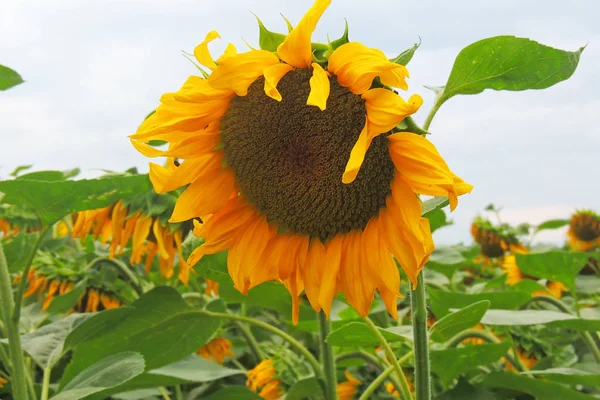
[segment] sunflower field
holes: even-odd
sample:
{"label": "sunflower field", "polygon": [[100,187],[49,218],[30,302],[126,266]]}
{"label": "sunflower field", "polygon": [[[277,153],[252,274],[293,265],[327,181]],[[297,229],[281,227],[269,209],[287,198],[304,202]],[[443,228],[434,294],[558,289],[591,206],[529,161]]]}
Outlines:
{"label": "sunflower field", "polygon": [[[435,245],[431,234],[452,224],[451,213],[473,189],[468,176],[457,176],[436,148],[429,126],[442,104],[486,91],[544,90],[573,76],[584,50],[559,50],[526,38],[498,35],[469,44],[458,54],[444,86],[431,87],[437,99],[421,125],[411,117],[424,103],[418,93],[406,97],[408,66],[420,43],[392,58],[349,38],[348,25],[340,38],[313,43],[312,33],[332,0],[316,0],[303,17],[285,33],[270,31],[258,18],[259,42],[240,52],[230,43],[223,54],[213,58],[209,44],[221,36],[212,30],[188,57],[196,67],[178,90],[162,95],[155,110],[140,119],[140,127],[124,142],[152,160],[148,173],[107,171],[97,179],[78,179],[79,171],[36,170],[25,164],[0,180],[0,399],[237,400],[463,399],[488,400],[590,400],[600,398],[600,216],[591,209],[578,210],[568,219],[552,219],[536,225],[502,223],[502,212],[492,204],[471,222],[471,243]],[[540,231],[568,229],[563,246],[542,244],[535,240]],[[0,65],[0,91],[25,83],[14,69]]]}

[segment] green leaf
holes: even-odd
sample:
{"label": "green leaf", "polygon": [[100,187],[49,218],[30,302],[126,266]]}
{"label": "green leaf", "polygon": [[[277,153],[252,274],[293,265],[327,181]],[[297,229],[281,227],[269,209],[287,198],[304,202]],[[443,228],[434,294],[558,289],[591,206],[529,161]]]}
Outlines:
{"label": "green leaf", "polygon": [[597,398],[595,397],[578,392],[568,388],[560,384],[543,380],[535,379],[522,375],[506,372],[493,372],[486,375],[481,383],[483,387],[492,388],[498,388],[515,390],[521,393],[526,393],[538,399],[549,400],[593,400]]}
{"label": "green leaf", "polygon": [[446,213],[441,209],[437,209],[431,211],[427,213],[425,217],[429,220],[431,231],[432,233],[441,228],[445,226],[453,225],[447,219]]}
{"label": "green leaf", "polygon": [[309,398],[319,398],[323,396],[321,386],[318,381],[314,376],[313,376],[300,379],[290,387],[286,394],[285,400],[303,400]]}
{"label": "green leaf", "polygon": [[119,400],[154,400],[162,396],[160,391],[157,389],[151,388],[153,389],[141,389],[124,392],[112,395],[111,398]]}
{"label": "green leaf", "polygon": [[80,168],[75,168],[75,169],[63,171],[47,170],[49,171],[37,171],[21,175],[15,178],[17,180],[24,180],[45,181],[49,182],[66,180],[75,176],[80,173]]}
{"label": "green leaf", "polygon": [[173,377],[190,382],[208,382],[220,379],[229,376],[246,373],[242,370],[227,368],[218,364],[202,358],[193,354],[180,361],[154,370],[148,371],[149,374],[156,375],[160,375]]}
{"label": "green leaf", "polygon": [[[73,314],[44,326],[32,332],[27,333],[21,336],[21,345],[24,351],[28,353],[32,358],[42,369],[51,367],[64,355],[65,341],[70,332],[76,327],[92,316],[91,314]],[[0,342],[6,343],[8,339],[1,339]]]}
{"label": "green leaf", "polygon": [[114,354],[100,360],[81,372],[70,381],[52,400],[78,400],[89,395],[120,385],[143,373],[145,364],[144,359],[139,353],[133,352],[121,352],[123,353]]}
{"label": "green leaf", "polygon": [[598,288],[600,288],[600,278],[595,276],[580,275],[576,277],[575,284],[576,289],[578,293],[592,294],[596,294],[598,292]]}
{"label": "green leaf", "polygon": [[436,210],[441,209],[449,205],[449,201],[447,197],[435,197],[422,202],[422,216],[427,218],[427,214]]}
{"label": "green leaf", "polygon": [[[362,322],[350,322],[333,331],[327,336],[326,341],[329,345],[348,347],[375,347],[381,344],[368,325]],[[380,332],[388,342],[408,341],[407,337],[393,331],[381,328],[378,328]]]}
{"label": "green leaf", "polygon": [[421,39],[419,37],[419,42],[410,48],[404,51],[395,58],[390,60],[392,62],[402,65],[406,66],[412,59],[417,49],[420,47],[421,43]]}
{"label": "green leaf", "polygon": [[555,49],[528,39],[511,36],[497,36],[478,41],[464,48],[457,57],[440,99],[441,103],[458,94],[473,94],[482,93],[485,89],[519,91],[533,89],[544,89],[569,78],[574,73],[584,47],[574,52]]}
{"label": "green leaf", "polygon": [[87,285],[87,281],[84,279],[76,284],[71,290],[61,295],[54,297],[50,305],[46,311],[50,314],[59,314],[68,312],[77,303],[79,299],[84,293],[86,289]]}
{"label": "green leaf", "polygon": [[534,376],[540,375],[552,381],[573,385],[582,385],[594,387],[600,387],[600,374],[572,368],[550,368],[552,369],[540,370],[536,370],[528,371],[522,374],[536,375]]}
{"label": "green leaf", "polygon": [[496,400],[494,394],[484,389],[470,385],[467,380],[461,377],[458,381],[458,383],[452,390],[445,392],[434,399],[435,400],[463,400],[467,399],[472,400]]}
{"label": "green leaf", "polygon": [[348,30],[348,23],[346,19],[345,20],[345,29],[343,35],[339,38],[334,40],[329,43],[329,55],[339,47],[345,44],[349,43]]}
{"label": "green leaf", "polygon": [[16,167],[9,175],[12,177],[16,177],[18,176],[20,172],[27,170],[33,167],[32,163],[31,165],[24,165]]}
{"label": "green leaf", "polygon": [[2,244],[10,273],[15,273],[20,272],[24,269],[27,259],[39,237],[40,233],[36,232],[37,233],[24,234],[20,234],[9,239],[3,239]]}
{"label": "green leaf", "polygon": [[541,278],[563,282],[572,292],[575,288],[575,280],[580,270],[586,265],[588,258],[588,254],[583,252],[551,251],[552,252],[540,253],[516,254],[516,262],[522,272],[537,278]]}
{"label": "green leaf", "polygon": [[431,350],[430,354],[431,366],[431,370],[446,384],[460,375],[481,365],[486,365],[497,361],[506,354],[511,347],[511,343],[508,341],[502,343],[490,344],[482,344],[474,346],[467,346],[459,348],[453,348],[441,350]]}
{"label": "green leaf", "polygon": [[568,329],[590,331],[596,331],[600,330],[600,319],[586,319],[560,312],[545,310],[488,310],[482,319],[481,323],[492,325],[514,326],[525,325],[523,326],[541,324]]}
{"label": "green leaf", "polygon": [[561,219],[556,219],[552,220],[549,220],[542,223],[536,227],[536,232],[538,232],[544,230],[551,230],[560,228],[564,226],[569,225],[570,221],[569,220]]}
{"label": "green leaf", "polygon": [[478,324],[491,304],[487,299],[476,303],[472,304],[453,313],[445,316],[437,321],[430,329],[430,338],[437,342],[445,342],[457,334]]}
{"label": "green leaf", "polygon": [[276,52],[279,45],[285,40],[286,36],[285,34],[269,31],[264,25],[260,19],[255,15],[256,18],[259,25],[259,45],[260,49],[265,50],[272,52]]}
{"label": "green leaf", "polygon": [[10,68],[6,67],[7,66],[0,65],[0,90],[4,91],[21,83],[24,82],[21,76],[15,71]]}
{"label": "green leaf", "polygon": [[[128,351],[138,352],[144,357],[147,369],[152,370],[173,363],[194,352],[209,340],[220,326],[220,320],[200,315],[184,301],[175,289],[168,287],[156,287],[131,304],[132,309],[124,319],[122,313],[120,323],[108,328],[106,332],[98,332],[98,328],[105,325],[106,320],[99,322],[93,319],[88,322],[92,329],[88,326],[82,328],[83,333],[77,333],[78,344],[73,357],[62,378],[61,386],[67,384],[76,374],[107,355]],[[69,345],[76,340],[70,337]],[[89,335],[93,331],[96,335]],[[97,314],[102,315],[105,311]]]}
{"label": "green leaf", "polygon": [[233,386],[224,388],[213,394],[205,398],[205,400],[262,400],[262,398],[256,393],[243,386]]}
{"label": "green leaf", "polygon": [[136,310],[132,307],[120,307],[113,309],[104,311],[94,314],[90,314],[91,318],[90,318],[79,325],[69,334],[65,341],[65,349],[71,349],[80,343],[82,343],[93,339],[98,336],[103,335],[116,328]]}
{"label": "green leaf", "polygon": [[450,309],[457,309],[466,307],[474,303],[486,300],[490,302],[490,308],[493,309],[507,310],[516,309],[523,305],[532,297],[526,293],[520,292],[489,292],[473,294],[446,292],[428,287],[428,293],[432,300],[436,302],[440,307],[434,310],[436,317],[440,318],[448,314]]}
{"label": "green leaf", "polygon": [[2,202],[10,204],[26,204],[35,210],[45,226],[51,225],[65,216],[74,212],[110,206],[119,200],[151,190],[151,185],[147,175],[135,175],[133,176],[118,176],[89,180],[48,182],[23,180],[0,181],[0,192],[5,194]]}

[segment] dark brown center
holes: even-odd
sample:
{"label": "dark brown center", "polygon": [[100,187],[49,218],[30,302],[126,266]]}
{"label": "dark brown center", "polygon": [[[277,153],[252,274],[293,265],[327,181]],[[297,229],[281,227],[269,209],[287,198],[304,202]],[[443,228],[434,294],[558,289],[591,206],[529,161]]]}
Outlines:
{"label": "dark brown center", "polygon": [[394,166],[388,152],[388,142],[384,134],[373,140],[356,180],[350,184],[343,184],[341,180],[351,150],[365,124],[366,112],[364,101],[337,83],[335,77],[330,79],[331,89],[325,112],[306,103],[310,90],[309,82],[312,70],[293,70],[286,74],[278,84],[278,89],[284,99],[280,102],[266,96],[263,89],[264,79],[260,78],[251,85],[247,96],[234,98],[220,125],[226,163],[233,169],[237,183],[250,202],[272,222],[276,223],[280,232],[288,231],[320,239],[324,241],[336,235],[365,227],[368,221],[379,213],[391,191],[390,184],[394,176]]}
{"label": "dark brown center", "polygon": [[596,239],[600,237],[600,221],[594,215],[584,214],[579,214],[573,218],[571,223],[571,227],[576,236],[579,240],[586,241],[591,241]]}

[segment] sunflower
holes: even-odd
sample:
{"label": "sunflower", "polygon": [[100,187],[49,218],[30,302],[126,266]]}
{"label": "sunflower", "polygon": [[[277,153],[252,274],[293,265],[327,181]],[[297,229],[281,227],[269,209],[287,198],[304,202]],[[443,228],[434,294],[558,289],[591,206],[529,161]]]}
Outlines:
{"label": "sunflower", "polygon": [[232,350],[232,345],[230,341],[226,339],[221,337],[217,337],[206,344],[200,348],[197,352],[202,358],[208,359],[212,359],[222,365],[226,356],[235,356]]}
{"label": "sunflower", "polygon": [[260,397],[269,400],[276,400],[284,395],[283,391],[280,386],[281,382],[277,377],[277,372],[274,365],[274,361],[271,359],[267,359],[262,361],[254,368],[248,371],[247,372],[247,377],[246,386],[258,393]]}
{"label": "sunflower", "polygon": [[510,231],[510,227],[504,225],[498,226],[494,226],[491,222],[478,216],[473,222],[471,226],[471,235],[475,241],[481,248],[479,257],[476,258],[476,262],[482,262],[484,266],[493,265],[502,260],[507,253],[526,253],[527,251],[524,245],[520,243],[518,239],[514,233]]}
{"label": "sunflower", "polygon": [[8,382],[8,380],[2,376],[0,374],[0,389],[4,387]]}
{"label": "sunflower", "polygon": [[1,234],[0,238],[7,238],[15,236],[19,233],[19,229],[17,226],[13,226],[10,222],[4,219],[0,219],[0,232],[2,235]]}
{"label": "sunflower", "polygon": [[[518,348],[517,353],[518,358],[524,366],[528,369],[532,367],[537,363],[537,359],[535,354],[528,352],[521,348]],[[503,357],[501,360],[505,362],[505,370],[509,371],[510,370],[517,371],[517,369]]]}
{"label": "sunflower", "polygon": [[[145,120],[130,141],[143,154],[150,157],[167,156],[166,167],[150,163],[150,178],[157,193],[164,193],[189,184],[176,203],[170,222],[178,222],[200,217],[204,223],[195,222],[194,234],[206,240],[187,260],[193,266],[203,255],[228,250],[228,270],[236,288],[243,293],[263,282],[276,279],[284,284],[293,298],[293,321],[297,323],[299,294],[304,290],[313,308],[328,315],[335,293],[342,292],[349,303],[363,316],[367,315],[377,289],[392,316],[397,317],[396,301],[399,296],[399,274],[393,256],[399,262],[413,284],[434,248],[428,220],[421,217],[421,204],[417,194],[449,197],[452,210],[457,206],[457,197],[473,188],[455,175],[430,141],[417,134],[398,131],[397,124],[420,108],[423,99],[415,94],[405,101],[391,87],[407,90],[407,68],[388,60],[384,53],[357,42],[314,46],[327,50],[312,52],[311,35],[331,0],[316,0],[305,16],[273,50],[255,50],[239,53],[231,43],[215,62],[207,45],[220,36],[213,30],[194,51],[197,61],[212,72],[205,77],[191,76],[178,92],[163,95],[157,111]],[[147,144],[153,139],[169,142],[168,150],[160,150]]]}
{"label": "sunflower", "polygon": [[336,388],[337,396],[339,400],[352,400],[357,391],[357,388],[362,382],[356,378],[347,370],[345,372],[346,381],[341,382],[337,384]]}
{"label": "sunflower", "polygon": [[[393,397],[400,398],[400,394],[392,382],[387,382],[385,387],[386,391],[387,392],[393,396]],[[406,378],[409,390],[411,393],[415,393],[415,389],[413,380],[411,376],[406,376]]]}
{"label": "sunflower", "polygon": [[587,251],[600,246],[600,216],[592,211],[590,210],[582,210],[576,212],[571,219],[568,234],[568,243],[570,248],[576,251]]}
{"label": "sunflower", "polygon": [[[31,297],[37,293],[43,300],[42,311],[46,311],[50,306],[54,297],[67,293],[73,288],[73,281],[59,277],[51,277],[42,273],[38,272],[35,268],[31,268],[27,274],[28,287],[23,296],[25,298]],[[17,284],[22,280],[22,275],[17,275],[12,283]]]}
{"label": "sunflower", "polygon": [[120,307],[121,303],[114,293],[98,288],[90,287],[82,294],[73,310],[82,313],[91,313]]}
{"label": "sunflower", "polygon": [[[511,286],[515,285],[526,279],[536,279],[523,273],[517,264],[515,255],[509,255],[504,257],[500,265],[507,275],[506,283]],[[546,290],[533,291],[532,295],[546,295],[550,294],[558,299],[562,298],[562,293],[568,290],[566,286],[562,282],[554,281],[548,281],[546,284]]]}
{"label": "sunflower", "polygon": [[163,224],[158,216],[147,215],[140,211],[132,212],[129,206],[122,201],[118,201],[115,205],[104,208],[84,211],[77,214],[73,228],[73,236],[84,240],[87,234],[92,234],[95,239],[100,239],[102,244],[110,243],[110,259],[121,255],[129,243],[131,247],[130,265],[135,265],[142,262],[142,258],[145,256],[146,273],[149,273],[155,256],[158,255],[161,276],[170,279],[174,273],[174,267],[177,255],[179,262],[179,272],[178,277],[184,284],[188,284],[190,269],[181,251],[183,236],[182,230],[167,224]]}
{"label": "sunflower", "polygon": [[219,282],[213,280],[207,279],[205,279],[206,288],[205,289],[205,294],[209,296],[219,296]]}

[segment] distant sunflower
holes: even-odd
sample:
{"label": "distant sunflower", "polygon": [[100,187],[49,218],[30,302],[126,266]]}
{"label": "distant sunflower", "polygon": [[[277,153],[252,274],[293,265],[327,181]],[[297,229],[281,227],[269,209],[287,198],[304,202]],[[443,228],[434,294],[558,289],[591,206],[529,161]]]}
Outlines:
{"label": "distant sunflower", "polygon": [[573,250],[580,251],[587,251],[600,246],[600,216],[592,211],[590,210],[582,210],[577,212],[572,216],[568,233],[569,242],[568,243]]}
{"label": "distant sunflower", "polygon": [[163,224],[158,217],[145,215],[142,211],[132,212],[123,201],[119,201],[115,204],[105,208],[90,210],[77,213],[76,219],[73,227],[73,236],[85,239],[87,234],[92,234],[96,239],[100,239],[103,244],[110,242],[110,259],[123,253],[127,246],[131,246],[130,264],[135,265],[142,262],[142,258],[145,256],[146,273],[150,272],[152,261],[158,255],[161,276],[170,279],[173,275],[177,255],[179,260],[179,278],[184,284],[188,284],[190,269],[181,252],[183,236],[181,229],[173,229],[167,224]]}
{"label": "distant sunflower", "polygon": [[0,219],[0,238],[7,238],[15,236],[19,233],[19,229],[17,226],[13,226],[9,221],[4,219]]}
{"label": "distant sunflower", "polygon": [[[526,279],[536,279],[523,273],[517,264],[515,255],[509,255],[504,257],[500,266],[507,274],[506,284],[513,286]],[[558,299],[562,298],[562,294],[568,290],[566,286],[562,282],[554,281],[548,281],[546,285],[546,290],[533,291],[532,295],[546,295],[550,294]]]}
{"label": "distant sunflower", "polygon": [[[413,284],[434,247],[428,220],[421,217],[421,204],[417,194],[448,196],[452,210],[457,206],[457,197],[473,188],[455,175],[430,141],[414,133],[396,131],[397,124],[420,108],[422,97],[413,94],[406,102],[389,87],[406,89],[407,68],[388,60],[384,53],[357,42],[344,43],[315,57],[311,42],[312,31],[332,0],[318,0],[273,52],[259,49],[238,54],[232,43],[215,62],[208,49],[208,43],[220,36],[213,30],[194,51],[197,61],[212,71],[207,78],[191,76],[178,92],[162,95],[162,103],[131,138],[133,145],[147,157],[167,156],[167,166],[150,164],[150,177],[157,193],[164,193],[189,184],[176,203],[170,222],[178,222],[200,217],[205,223],[197,223],[194,233],[206,240],[187,260],[193,266],[203,255],[228,250],[228,269],[236,288],[243,293],[263,282],[276,279],[284,283],[293,298],[293,322],[298,322],[298,299],[303,289],[314,309],[329,312],[334,295],[342,291],[348,301],[362,316],[367,315],[377,289],[392,316],[397,317],[396,301],[399,296],[399,274],[392,255],[397,259]],[[146,144],[154,139],[170,142],[165,152]]]}
{"label": "distant sunflower", "polygon": [[232,351],[232,345],[230,341],[222,337],[217,337],[206,344],[199,349],[197,353],[202,357],[206,359],[211,359],[215,361],[222,365],[227,355],[228,356],[234,356],[234,353]]}
{"label": "distant sunflower", "polygon": [[517,237],[502,226],[494,226],[491,222],[478,216],[473,222],[471,226],[471,234],[476,243],[480,245],[481,249],[480,256],[475,260],[481,262],[485,265],[494,265],[498,262],[501,262],[504,256],[508,253],[526,253],[527,251],[524,245],[520,243]]}
{"label": "distant sunflower", "polygon": [[205,289],[205,294],[209,296],[218,296],[219,294],[219,282],[213,280],[207,279],[205,281],[206,288]]}
{"label": "distant sunflower", "polygon": [[248,378],[245,386],[258,393],[260,397],[269,400],[276,400],[282,397],[284,393],[280,386],[281,382],[277,377],[277,372],[275,368],[275,362],[271,359],[266,359],[261,362],[254,368],[246,372]]}
{"label": "distant sunflower", "polygon": [[112,293],[108,291],[96,288],[89,287],[79,299],[74,309],[74,311],[82,313],[90,313],[110,309],[117,308],[122,305],[119,299]]}
{"label": "distant sunflower", "polygon": [[[532,368],[538,361],[535,354],[528,352],[521,348],[520,347],[517,351],[518,358],[524,366],[528,369]],[[509,371],[510,370],[517,371],[517,369],[503,357],[501,360],[505,362],[505,370]]]}
{"label": "distant sunflower", "polygon": [[8,383],[8,380],[4,378],[4,377],[0,375],[0,389],[4,387],[4,385]]}
{"label": "distant sunflower", "polygon": [[353,376],[347,369],[345,372],[346,381],[341,382],[337,384],[336,390],[337,396],[339,400],[350,400],[354,399],[354,395],[356,394],[358,386],[360,386],[362,382],[358,379]]}
{"label": "distant sunflower", "polygon": [[[400,394],[397,389],[392,382],[387,382],[385,387],[386,391],[387,392],[391,395],[396,398],[401,398]],[[408,386],[410,393],[415,393],[415,389],[414,384],[412,377],[408,375],[406,378]]]}

